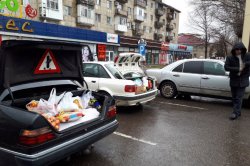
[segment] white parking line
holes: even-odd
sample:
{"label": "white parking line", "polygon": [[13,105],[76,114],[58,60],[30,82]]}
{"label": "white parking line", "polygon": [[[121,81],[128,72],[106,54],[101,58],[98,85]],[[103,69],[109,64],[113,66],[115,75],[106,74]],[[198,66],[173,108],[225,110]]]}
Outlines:
{"label": "white parking line", "polygon": [[178,104],[165,102],[158,102],[162,104],[173,105],[183,107],[196,109],[203,110],[208,110],[208,109],[200,107],[196,107],[187,105]]}
{"label": "white parking line", "polygon": [[136,141],[150,145],[155,146],[158,144],[156,143],[155,143],[141,139],[136,138],[122,133],[116,132],[114,132],[115,135],[130,139]]}

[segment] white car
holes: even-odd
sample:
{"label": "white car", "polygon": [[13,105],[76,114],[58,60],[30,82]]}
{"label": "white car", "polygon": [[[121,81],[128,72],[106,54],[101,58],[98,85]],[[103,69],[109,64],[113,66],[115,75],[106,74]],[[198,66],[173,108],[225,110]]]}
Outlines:
{"label": "white car", "polygon": [[[155,80],[147,77],[142,78],[142,75],[138,72],[128,70],[131,65],[135,67],[139,67],[137,63],[126,58],[129,61],[117,61],[121,63],[115,64],[111,62],[83,62],[83,73],[84,79],[87,83],[89,89],[91,90],[100,92],[115,98],[117,106],[131,106],[140,104],[145,103],[154,99],[155,99],[158,89],[157,91]],[[117,68],[117,65],[124,69],[122,74]],[[127,78],[126,80],[123,74],[124,74]],[[128,72],[123,72],[126,70]]]}
{"label": "white car", "polygon": [[[231,99],[231,92],[229,84],[229,72],[224,71],[224,62],[220,60],[204,59],[190,59],[186,60],[181,60],[171,64],[161,69],[150,69],[146,71],[148,75],[157,79],[158,84],[158,88],[162,96],[166,98],[174,98],[178,94],[184,94],[201,96]],[[245,92],[244,99],[249,99],[250,93],[250,88],[248,87]]]}

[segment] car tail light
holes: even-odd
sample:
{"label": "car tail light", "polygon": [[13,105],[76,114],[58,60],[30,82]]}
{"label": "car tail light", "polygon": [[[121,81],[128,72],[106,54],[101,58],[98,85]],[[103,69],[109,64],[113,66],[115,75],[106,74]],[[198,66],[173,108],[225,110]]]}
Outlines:
{"label": "car tail light", "polygon": [[136,86],[134,85],[126,85],[125,88],[125,92],[131,92],[129,93],[134,92],[136,91]]}
{"label": "car tail light", "polygon": [[111,118],[115,117],[117,113],[116,110],[116,106],[112,106],[110,107],[109,108],[109,109],[107,113],[107,117],[110,118]]}
{"label": "car tail light", "polygon": [[41,144],[50,140],[54,139],[56,137],[55,135],[50,128],[46,127],[44,128],[42,128],[34,130],[23,130],[20,135],[19,139],[19,143],[23,145],[32,146],[36,145]]}

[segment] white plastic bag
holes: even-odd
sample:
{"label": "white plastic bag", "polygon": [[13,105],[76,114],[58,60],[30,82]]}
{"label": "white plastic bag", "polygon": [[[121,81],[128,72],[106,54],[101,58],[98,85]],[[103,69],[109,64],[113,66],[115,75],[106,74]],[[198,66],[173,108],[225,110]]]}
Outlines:
{"label": "white plastic bag", "polygon": [[92,96],[92,92],[90,91],[87,93],[82,95],[81,99],[82,101],[82,105],[85,110],[87,107],[88,107],[90,99],[91,99],[95,98]]}
{"label": "white plastic bag", "polygon": [[148,81],[147,77],[143,77],[142,81],[143,79],[143,86],[148,87],[149,85],[148,86]]}
{"label": "white plastic bag", "polygon": [[57,108],[58,113],[63,112],[75,112],[79,111],[78,105],[73,102],[73,94],[70,92],[69,92],[65,93],[65,94],[58,105]]}
{"label": "white plastic bag", "polygon": [[65,94],[65,92],[58,96],[56,96],[56,90],[54,87],[51,91],[50,96],[48,100],[48,102],[52,103],[56,105],[58,105],[58,104]]}

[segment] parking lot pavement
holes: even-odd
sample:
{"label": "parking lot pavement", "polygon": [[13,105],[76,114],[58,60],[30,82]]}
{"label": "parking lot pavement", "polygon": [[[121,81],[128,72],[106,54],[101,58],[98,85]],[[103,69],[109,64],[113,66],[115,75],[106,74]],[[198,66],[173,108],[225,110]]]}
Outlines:
{"label": "parking lot pavement", "polygon": [[125,166],[162,166],[183,165],[188,166],[199,165],[232,165],[243,166],[250,165],[250,110],[243,108],[242,117],[235,121],[230,121],[228,118],[231,112],[231,102],[222,100],[195,97],[190,100],[182,100],[180,99],[168,100],[158,96],[155,100],[143,106],[143,110],[138,110],[140,107],[124,108],[120,108],[118,114],[118,118],[120,125],[117,131],[110,136],[96,143],[94,149],[91,154],[79,155],[73,155],[69,162],[62,161],[56,164],[68,166],[80,166],[85,165],[94,166],[105,165],[110,166],[114,165]]}

